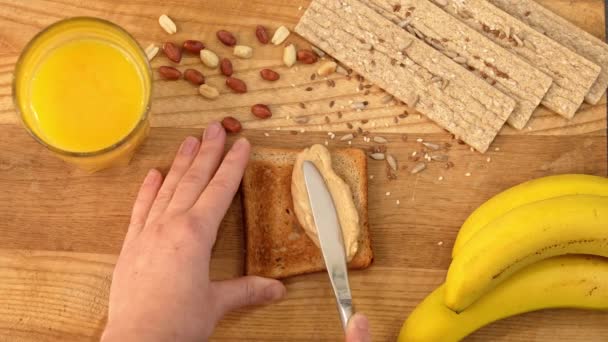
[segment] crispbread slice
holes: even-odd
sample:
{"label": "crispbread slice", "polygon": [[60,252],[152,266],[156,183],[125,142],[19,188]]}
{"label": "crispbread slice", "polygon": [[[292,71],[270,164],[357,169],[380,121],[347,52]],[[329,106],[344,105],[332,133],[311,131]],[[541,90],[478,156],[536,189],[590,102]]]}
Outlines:
{"label": "crispbread slice", "polygon": [[585,97],[597,79],[601,70],[599,66],[533,29],[521,21],[495,6],[486,0],[432,0],[443,9],[496,43],[524,59],[553,78],[553,84],[542,102],[546,107],[567,118],[573,118]]}
{"label": "crispbread slice", "polygon": [[[419,35],[423,36],[426,42],[440,52],[458,62],[478,76],[484,79],[492,85],[514,99],[518,103],[507,122],[516,129],[523,129],[534,111],[539,105],[553,82],[552,78],[515,55],[490,40],[442,10],[428,0],[360,0],[365,4],[396,24]],[[396,4],[401,6],[398,11],[394,11]]]}
{"label": "crispbread slice", "polygon": [[296,27],[295,31],[366,78],[425,115],[479,151],[485,152],[515,107],[515,101],[476,76],[461,66],[399,27],[358,1],[352,0],[339,1],[327,0],[315,0],[311,4]]}
{"label": "crispbread slice", "polygon": [[[257,147],[252,150],[251,159],[242,181],[242,194],[246,241],[246,274],[275,278],[281,278],[324,270],[325,268],[320,250],[304,232],[294,213],[291,192],[291,177],[293,165],[300,150]],[[350,269],[361,269],[369,266],[373,258],[369,229],[367,207],[367,162],[365,153],[358,149],[339,149],[331,151],[334,170],[350,187],[353,193],[354,201],[360,216],[361,228],[358,251],[349,264]]]}
{"label": "crispbread slice", "polygon": [[582,56],[600,66],[602,70],[598,78],[585,98],[586,103],[597,104],[608,88],[608,44],[594,36],[536,2],[532,0],[488,0],[493,4],[513,16],[531,26],[532,28],[565,46]]}

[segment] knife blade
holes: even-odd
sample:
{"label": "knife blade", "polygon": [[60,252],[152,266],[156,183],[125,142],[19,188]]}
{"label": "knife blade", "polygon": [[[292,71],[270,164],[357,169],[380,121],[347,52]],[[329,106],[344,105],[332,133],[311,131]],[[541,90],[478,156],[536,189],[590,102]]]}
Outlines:
{"label": "knife blade", "polygon": [[345,329],[350,318],[354,313],[354,308],[352,304],[352,297],[348,279],[346,255],[343,240],[342,232],[334,202],[323,177],[315,165],[310,161],[304,161],[302,165],[305,184],[320,244],[321,249],[326,267],[336,299],[338,309],[343,327]]}

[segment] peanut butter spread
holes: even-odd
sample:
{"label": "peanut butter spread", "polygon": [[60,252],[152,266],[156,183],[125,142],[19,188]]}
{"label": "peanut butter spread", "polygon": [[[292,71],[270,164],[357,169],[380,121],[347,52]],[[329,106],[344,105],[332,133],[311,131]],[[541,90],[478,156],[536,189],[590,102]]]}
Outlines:
{"label": "peanut butter spread", "polygon": [[358,240],[360,233],[359,215],[354,203],[351,190],[341,177],[336,174],[332,167],[332,162],[330,153],[324,146],[316,144],[302,151],[298,156],[295,163],[292,174],[292,178],[291,189],[295,213],[298,220],[306,233],[318,247],[319,242],[306,187],[302,167],[303,161],[307,160],[313,162],[323,177],[327,185],[337,211],[339,222],[342,230],[343,238],[347,260],[350,261],[356,253],[358,248]]}

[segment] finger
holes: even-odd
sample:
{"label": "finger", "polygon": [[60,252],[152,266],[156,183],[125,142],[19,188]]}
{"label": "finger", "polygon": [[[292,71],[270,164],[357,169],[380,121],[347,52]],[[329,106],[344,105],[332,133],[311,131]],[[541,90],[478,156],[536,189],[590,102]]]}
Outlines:
{"label": "finger", "polygon": [[125,241],[132,239],[140,232],[144,225],[148,216],[148,214],[153,204],[162,182],[162,176],[159,171],[155,169],[151,169],[145,178],[140,188],[132,210],[131,218]]}
{"label": "finger", "polygon": [[182,144],[165,179],[159,191],[156,199],[150,211],[147,222],[153,221],[166,209],[168,204],[172,197],[179,182],[190,166],[195,157],[199,147],[199,142],[197,138],[193,137],[187,137]]}
{"label": "finger", "polygon": [[168,210],[176,210],[178,211],[190,209],[199,197],[213,176],[219,165],[223,154],[226,137],[225,131],[219,123],[215,122],[209,124],[203,135],[203,139],[198,154],[189,169],[182,178],[177,187],[174,195],[168,207]]}
{"label": "finger", "polygon": [[371,336],[369,324],[367,317],[360,313],[356,313],[349,320],[345,334],[346,338],[345,337],[346,342],[371,342]]}
{"label": "finger", "polygon": [[216,303],[218,311],[222,316],[227,313],[233,310],[248,306],[268,304],[283,299],[286,294],[286,287],[278,280],[254,276],[247,276],[235,279],[216,282],[212,282],[212,290],[213,296],[217,301]]}
{"label": "finger", "polygon": [[201,195],[192,209],[192,216],[203,221],[203,214],[206,227],[214,227],[213,231],[207,232],[211,234],[210,242],[214,244],[219,225],[229,207],[242,179],[249,157],[251,147],[249,143],[245,138],[241,138],[235,143],[227,154],[215,175],[212,179],[207,187]]}

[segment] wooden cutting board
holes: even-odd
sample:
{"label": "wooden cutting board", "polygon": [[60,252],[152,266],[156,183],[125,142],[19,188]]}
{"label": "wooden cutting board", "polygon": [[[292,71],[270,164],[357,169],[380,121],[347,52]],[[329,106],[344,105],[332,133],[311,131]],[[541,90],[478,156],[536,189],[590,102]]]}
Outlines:
{"label": "wooden cutting board", "polygon": [[[105,322],[111,273],[123,239],[135,193],[148,168],[167,169],[181,140],[189,134],[199,135],[206,122],[232,114],[242,119],[246,128],[244,134],[256,145],[299,147],[327,140],[330,147],[345,145],[329,138],[325,130],[346,131],[346,120],[335,126],[325,126],[325,115],[334,118],[338,107],[345,105],[344,116],[359,126],[366,113],[350,112],[348,101],[365,98],[374,112],[385,113],[387,126],[365,127],[390,140],[389,148],[404,169],[416,164],[407,157],[422,148],[416,139],[454,144],[449,155],[455,166],[448,170],[435,162],[417,176],[401,169],[397,180],[388,181],[383,163],[370,161],[369,210],[375,260],[371,268],[350,275],[356,308],[370,316],[375,341],[394,340],[406,315],[443,280],[450,261],[450,251],[459,226],[473,209],[493,195],[509,187],[532,178],[561,173],[583,173],[607,176],[606,98],[595,106],[585,106],[571,123],[540,108],[529,128],[519,133],[506,127],[486,155],[475,153],[451,140],[450,135],[415,113],[395,124],[392,118],[405,110],[404,106],[379,104],[383,93],[373,86],[368,95],[356,90],[358,83],[335,74],[336,88],[328,88],[322,80],[309,80],[315,66],[302,66],[288,70],[280,66],[281,48],[261,47],[253,38],[254,25],[261,24],[273,29],[283,24],[293,28],[308,1],[240,1],[236,0],[206,1],[186,0],[127,3],[116,0],[77,2],[22,1],[0,0],[0,341],[92,341],[98,339]],[[200,39],[224,56],[230,53],[215,40],[215,31],[222,28],[236,32],[239,40],[255,47],[254,59],[234,61],[237,74],[250,83],[250,93],[232,96],[224,87],[219,101],[207,102],[196,95],[196,90],[184,83],[155,82],[151,135],[129,166],[90,175],[64,164],[34,142],[20,126],[11,99],[12,70],[22,48],[34,34],[52,22],[70,16],[95,16],[112,20],[130,31],[143,45],[168,39],[158,25],[157,17],[166,12],[178,22],[179,32],[171,40]],[[287,279],[288,299],[277,305],[234,312],[223,319],[214,336],[215,340],[342,340],[342,334],[327,276],[321,273]],[[514,317],[488,326],[473,335],[469,340],[516,341],[606,341],[608,313],[568,310],[551,310]],[[213,278],[219,279],[243,274],[243,237],[238,197],[223,223],[212,261]],[[605,39],[604,0],[544,0],[540,2],[597,36]],[[276,116],[270,121],[255,121],[248,113],[248,106],[260,102],[270,104]],[[282,81],[272,84],[255,82],[257,71],[263,67],[274,67],[282,73]],[[284,117],[306,114],[315,117],[302,134],[289,125]],[[220,85],[223,79],[215,73],[206,71],[210,83]],[[199,66],[197,58],[186,58],[181,64]],[[366,149],[371,145],[357,139],[352,145]],[[153,61],[154,68],[167,62],[161,56]],[[299,46],[307,46],[299,37],[292,38]]]}

